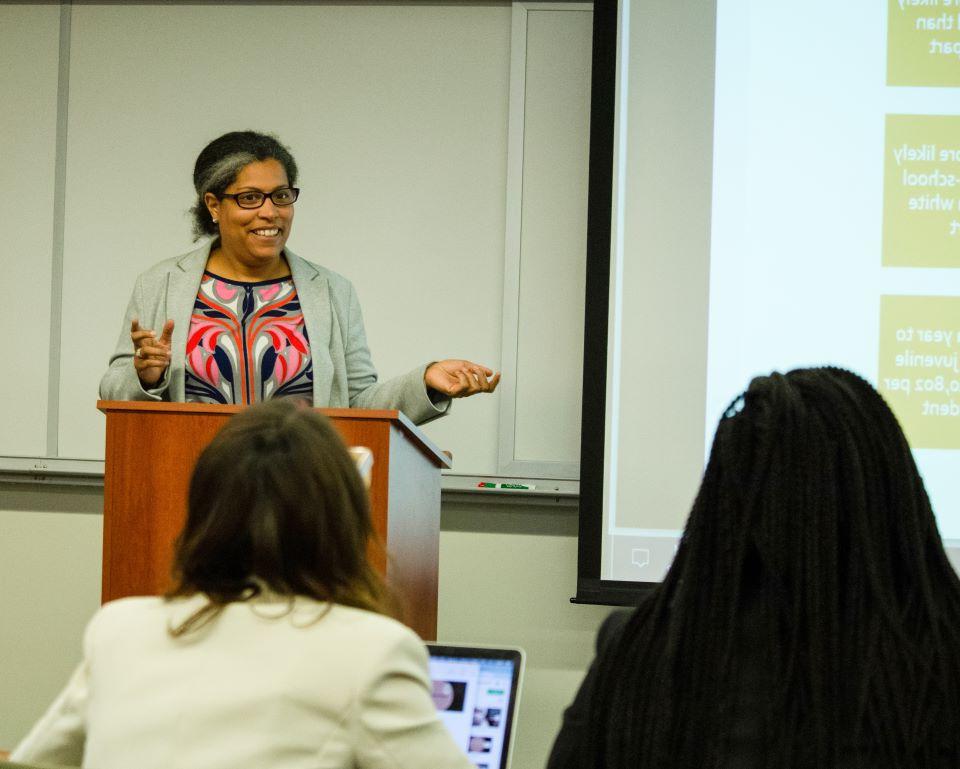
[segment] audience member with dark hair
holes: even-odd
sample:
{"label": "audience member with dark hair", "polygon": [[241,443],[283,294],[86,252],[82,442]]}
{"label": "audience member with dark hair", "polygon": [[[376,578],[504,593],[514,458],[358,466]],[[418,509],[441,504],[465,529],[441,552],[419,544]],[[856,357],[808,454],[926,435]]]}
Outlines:
{"label": "audience member with dark hair", "polygon": [[196,196],[192,211],[195,238],[206,240],[192,252],[158,263],[137,278],[110,364],[100,383],[100,396],[112,400],[155,400],[246,404],[294,394],[320,407],[398,408],[419,424],[446,413],[451,399],[494,390],[500,378],[489,367],[456,358],[425,364],[386,382],[378,382],[367,344],[359,302],[352,284],[339,274],[301,258],[286,248],[299,195],[297,166],[290,151],[274,137],[252,131],[228,132],[209,143],[199,154],[192,174]]}
{"label": "audience member with dark hair", "polygon": [[339,437],[324,417],[286,398],[245,409],[231,420],[202,453],[191,479],[187,519],[175,549],[175,586],[167,596],[128,598],[106,604],[91,620],[84,636],[84,659],[61,695],[14,752],[10,759],[109,769],[168,769],[175,766],[209,769],[384,769],[470,769],[471,765],[440,721],[433,704],[425,648],[414,632],[385,615],[391,604],[388,591],[365,557],[373,536],[365,487]]}
{"label": "audience member with dark hair", "polygon": [[945,554],[928,499],[905,437],[887,404],[867,382],[848,371],[821,367],[757,378],[725,413],[718,426],[703,481],[673,563],[664,580],[632,613],[616,612],[601,630],[597,657],[564,720],[548,769],[588,768],[795,767],[960,767],[960,583]]}

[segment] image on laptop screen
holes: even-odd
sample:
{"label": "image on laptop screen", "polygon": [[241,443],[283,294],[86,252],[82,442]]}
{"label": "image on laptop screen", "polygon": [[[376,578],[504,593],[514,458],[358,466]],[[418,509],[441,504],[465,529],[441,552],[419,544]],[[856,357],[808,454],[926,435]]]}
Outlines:
{"label": "image on laptop screen", "polygon": [[429,644],[433,699],[442,721],[478,769],[508,769],[523,662],[523,652],[518,649],[466,647]]}

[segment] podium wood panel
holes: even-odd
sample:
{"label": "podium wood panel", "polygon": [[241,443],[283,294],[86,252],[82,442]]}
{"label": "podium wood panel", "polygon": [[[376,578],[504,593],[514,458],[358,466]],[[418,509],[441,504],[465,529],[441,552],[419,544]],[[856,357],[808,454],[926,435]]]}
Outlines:
{"label": "podium wood panel", "polygon": [[[200,453],[232,415],[244,407],[153,402],[100,402],[97,407],[107,415],[104,496],[103,602],[131,595],[163,594],[170,586],[173,545],[185,519],[190,474]],[[348,445],[366,445],[374,455],[369,498],[374,529],[387,550],[372,544],[367,557],[397,592],[403,607],[405,622],[426,639],[436,638],[440,496],[440,467],[449,466],[449,461],[401,412],[385,410],[318,409],[328,417]]]}

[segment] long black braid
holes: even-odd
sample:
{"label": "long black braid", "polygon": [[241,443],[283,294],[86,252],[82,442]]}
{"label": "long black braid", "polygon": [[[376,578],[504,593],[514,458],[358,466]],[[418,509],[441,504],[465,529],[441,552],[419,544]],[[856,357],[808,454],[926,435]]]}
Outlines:
{"label": "long black braid", "polygon": [[946,557],[927,496],[903,433],[885,402],[867,382],[848,371],[822,367],[757,378],[725,413],[718,427],[705,474],[674,561],[662,584],[636,610],[613,651],[600,659],[582,765],[610,769],[753,766],[783,769],[832,766],[909,767],[960,767],[960,582]]}

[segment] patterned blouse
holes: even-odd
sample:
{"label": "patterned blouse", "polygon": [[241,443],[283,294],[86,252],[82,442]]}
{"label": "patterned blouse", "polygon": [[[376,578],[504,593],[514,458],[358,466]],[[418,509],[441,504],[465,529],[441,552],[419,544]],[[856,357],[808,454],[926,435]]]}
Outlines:
{"label": "patterned blouse", "polygon": [[203,276],[193,309],[186,350],[185,396],[188,402],[245,404],[294,394],[312,401],[313,370],[308,337],[297,292],[291,277],[257,282],[233,281],[206,271]]}

